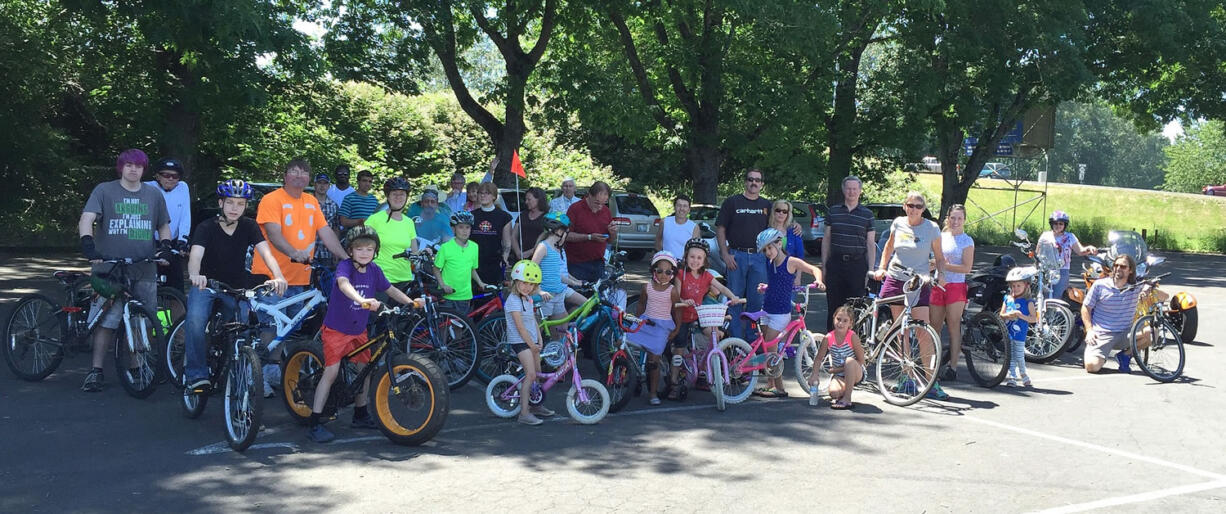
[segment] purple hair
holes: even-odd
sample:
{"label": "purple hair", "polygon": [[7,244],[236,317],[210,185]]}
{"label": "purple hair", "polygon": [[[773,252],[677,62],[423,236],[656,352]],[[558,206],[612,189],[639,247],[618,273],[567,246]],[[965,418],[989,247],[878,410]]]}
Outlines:
{"label": "purple hair", "polygon": [[125,165],[130,163],[139,165],[144,169],[148,169],[148,156],[142,151],[138,149],[128,149],[120,153],[116,162],[116,171],[121,174]]}

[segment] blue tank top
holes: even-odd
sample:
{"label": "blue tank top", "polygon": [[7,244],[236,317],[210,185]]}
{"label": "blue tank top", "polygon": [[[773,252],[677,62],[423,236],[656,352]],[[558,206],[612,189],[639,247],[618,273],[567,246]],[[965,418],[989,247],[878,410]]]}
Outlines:
{"label": "blue tank top", "polygon": [[[787,270],[787,258],[783,263],[777,266],[768,261],[768,275],[767,288],[763,301],[763,309],[770,314],[786,314],[790,312],[792,307],[793,287],[795,275]],[[757,285],[750,285],[751,288]]]}
{"label": "blue tank top", "polygon": [[566,286],[562,281],[562,274],[566,264],[564,254],[560,252],[552,245],[546,244],[546,253],[540,263],[542,275],[541,289],[552,294],[556,294],[565,291]]}
{"label": "blue tank top", "polygon": [[[1013,319],[1006,323],[1010,339],[1014,341],[1025,341],[1026,339],[1029,323],[1021,319]],[[1007,295],[1005,301],[1006,305],[1005,312],[1016,310],[1027,316],[1031,314],[1032,301],[1027,298],[1017,298]]]}

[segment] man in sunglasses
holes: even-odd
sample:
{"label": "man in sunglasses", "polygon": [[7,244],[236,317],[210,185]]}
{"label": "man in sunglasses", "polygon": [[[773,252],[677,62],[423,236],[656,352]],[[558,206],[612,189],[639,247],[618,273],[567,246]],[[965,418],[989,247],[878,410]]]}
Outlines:
{"label": "man in sunglasses", "polygon": [[729,313],[734,321],[731,325],[732,336],[750,340],[739,314],[744,310],[755,312],[762,308],[762,294],[757,292],[757,284],[767,282],[766,260],[757,250],[756,236],[768,226],[771,201],[759,196],[765,181],[762,170],[752,169],[745,174],[745,189],[743,193],[728,197],[721,205],[716,223],[716,236],[720,252],[727,269],[727,287],[738,297],[745,298],[747,302],[743,307],[739,305],[729,307]]}
{"label": "man in sunglasses", "polygon": [[[1094,281],[1088,290],[1081,311],[1082,320],[1086,328],[1083,360],[1085,372],[1094,373],[1099,372],[1113,349],[1120,349],[1116,356],[1120,372],[1130,373],[1129,335],[1142,288],[1130,287],[1136,283],[1136,265],[1130,255],[1120,255],[1113,260],[1110,276]],[[1149,346],[1147,340],[1138,342],[1138,346]]]}
{"label": "man in sunglasses", "polygon": [[596,181],[589,189],[587,194],[582,201],[572,204],[566,213],[571,221],[570,231],[566,237],[566,251],[568,259],[568,271],[571,276],[577,279],[590,282],[598,280],[601,276],[605,266],[604,255],[609,239],[616,237],[618,227],[612,221],[612,215],[608,205],[611,195],[611,187],[603,181]]}
{"label": "man in sunglasses", "polygon": [[[191,229],[191,216],[190,209],[191,199],[188,185],[182,179],[184,169],[181,161],[171,158],[163,158],[153,166],[154,180],[145,183],[161,191],[164,198],[170,221],[171,240],[178,244],[185,246]],[[183,256],[173,256],[167,259],[169,263],[164,270],[168,285],[184,292]]]}

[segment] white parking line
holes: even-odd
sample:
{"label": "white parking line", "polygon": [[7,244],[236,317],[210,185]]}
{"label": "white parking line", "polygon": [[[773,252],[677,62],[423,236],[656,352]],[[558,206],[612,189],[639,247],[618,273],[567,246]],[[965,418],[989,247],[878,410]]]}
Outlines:
{"label": "white parking line", "polygon": [[1135,494],[1133,495],[1104,499],[1085,503],[1070,505],[1039,511],[1039,514],[1063,514],[1080,512],[1149,501],[1167,497],[1193,493],[1222,488],[1226,488],[1226,481],[1213,481]]}

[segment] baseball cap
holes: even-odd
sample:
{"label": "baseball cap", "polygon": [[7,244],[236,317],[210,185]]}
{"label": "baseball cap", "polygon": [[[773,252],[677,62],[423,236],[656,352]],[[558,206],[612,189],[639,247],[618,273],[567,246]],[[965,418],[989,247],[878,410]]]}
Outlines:
{"label": "baseball cap", "polygon": [[330,179],[326,173],[320,173],[315,177],[314,182],[318,183],[319,182],[326,182],[330,183]]}

